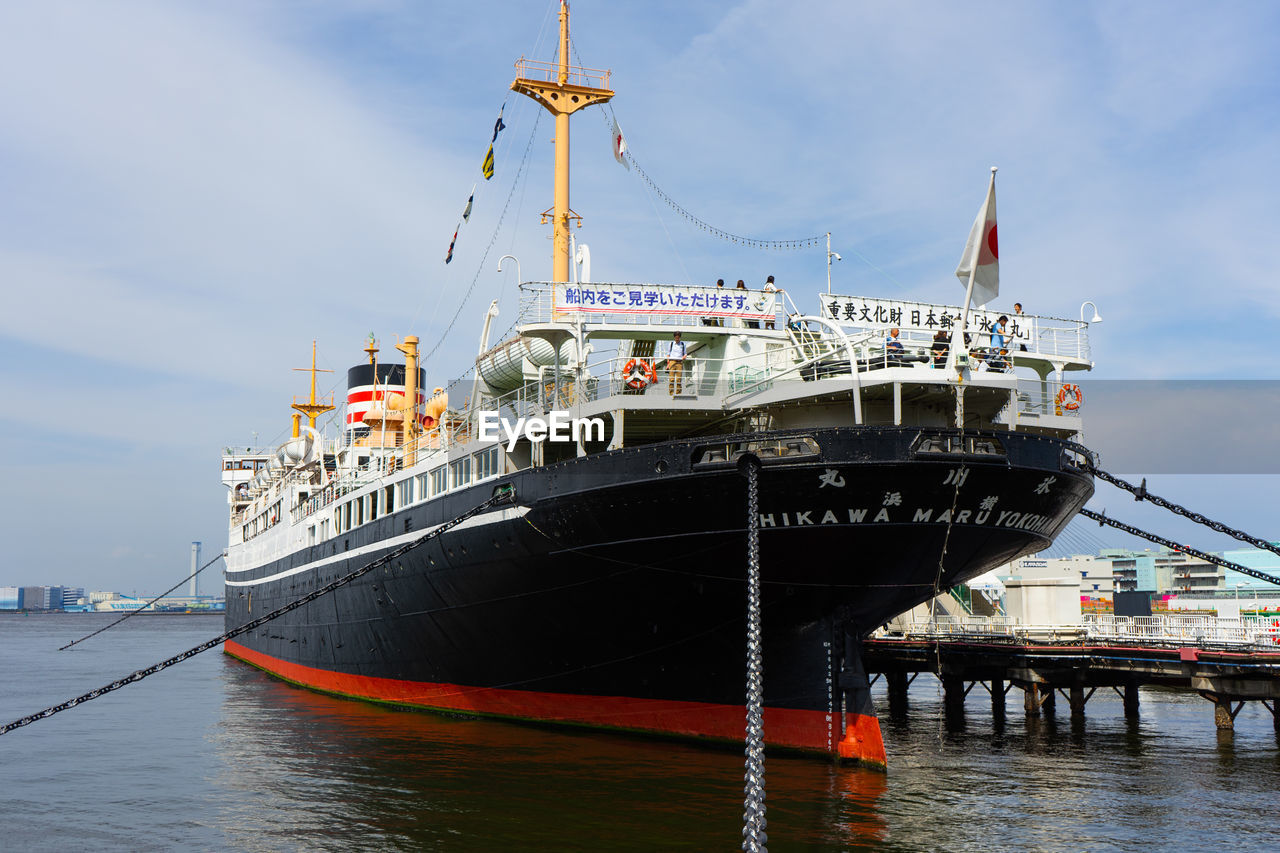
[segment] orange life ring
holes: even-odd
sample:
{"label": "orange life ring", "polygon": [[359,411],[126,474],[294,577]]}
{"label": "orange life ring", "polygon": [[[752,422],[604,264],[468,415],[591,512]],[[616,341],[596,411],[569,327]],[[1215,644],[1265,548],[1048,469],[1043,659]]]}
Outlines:
{"label": "orange life ring", "polygon": [[631,358],[625,365],[623,371],[623,379],[627,387],[638,390],[657,382],[656,370],[650,362],[642,359]]}
{"label": "orange life ring", "polygon": [[1056,403],[1063,408],[1069,411],[1074,411],[1079,409],[1083,401],[1083,397],[1082,392],[1079,386],[1074,384],[1064,384],[1057,393],[1056,399]]}

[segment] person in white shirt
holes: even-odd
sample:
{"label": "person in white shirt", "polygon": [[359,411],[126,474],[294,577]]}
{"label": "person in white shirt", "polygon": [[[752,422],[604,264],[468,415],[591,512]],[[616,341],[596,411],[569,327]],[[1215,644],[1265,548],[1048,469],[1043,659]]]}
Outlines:
{"label": "person in white shirt", "polygon": [[776,304],[777,294],[784,291],[776,286],[774,276],[769,275],[763,288],[763,292],[758,302],[759,309],[770,316],[765,320],[764,329],[775,329]]}
{"label": "person in white shirt", "polygon": [[686,356],[686,344],[682,341],[680,330],[673,333],[673,340],[669,343],[667,359],[667,365],[669,381],[669,394],[673,396],[682,392],[682,386],[684,363]]}

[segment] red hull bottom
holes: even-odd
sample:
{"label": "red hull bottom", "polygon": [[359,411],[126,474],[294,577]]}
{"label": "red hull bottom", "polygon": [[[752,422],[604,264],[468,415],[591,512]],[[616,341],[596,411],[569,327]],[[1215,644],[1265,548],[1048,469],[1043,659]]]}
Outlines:
{"label": "red hull bottom", "polygon": [[[227,654],[292,683],[336,695],[436,711],[591,726],[626,731],[656,733],[733,742],[743,740],[745,733],[745,710],[744,706],[612,696],[592,696],[430,683],[346,674],[291,663],[256,651],[230,640],[223,645]],[[847,714],[843,739],[838,714],[819,711],[765,707],[764,712],[765,745],[820,753],[881,768],[885,767],[886,757],[878,718],[867,714]]]}

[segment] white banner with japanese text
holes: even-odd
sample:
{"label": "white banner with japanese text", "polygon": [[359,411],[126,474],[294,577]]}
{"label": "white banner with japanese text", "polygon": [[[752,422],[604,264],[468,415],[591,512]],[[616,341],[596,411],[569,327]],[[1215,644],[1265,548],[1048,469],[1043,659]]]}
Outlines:
{"label": "white banner with japanese text", "polygon": [[776,313],[777,294],[771,292],[697,286],[580,283],[556,283],[554,287],[553,310],[558,313],[576,312],[598,314],[614,314],[738,318],[750,320],[772,319]]}
{"label": "white banner with japanese text", "polygon": [[[940,330],[949,332],[960,323],[961,307],[921,303],[899,300],[831,295],[823,295],[820,299],[822,317],[834,321],[843,326],[858,328],[881,329],[897,327],[905,331],[922,331],[933,334]],[[1035,338],[1035,318],[1008,312],[971,309],[968,320],[969,335],[990,335],[1001,316],[1007,316],[1006,335],[1014,343],[1028,344]]]}

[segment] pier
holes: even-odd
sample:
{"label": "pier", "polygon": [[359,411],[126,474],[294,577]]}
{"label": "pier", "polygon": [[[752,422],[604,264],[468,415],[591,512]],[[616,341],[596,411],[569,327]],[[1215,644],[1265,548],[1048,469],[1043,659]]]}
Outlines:
{"label": "pier", "polygon": [[991,700],[994,715],[1004,715],[1008,691],[1021,688],[1025,713],[1031,718],[1054,710],[1057,695],[1065,699],[1073,716],[1084,715],[1087,702],[1099,688],[1123,695],[1125,716],[1139,715],[1139,686],[1158,685],[1195,692],[1210,702],[1217,728],[1230,731],[1244,702],[1259,701],[1271,712],[1276,728],[1280,732],[1280,626],[1274,618],[1154,617],[1088,616],[1078,626],[1028,626],[1000,616],[898,622],[872,635],[862,646],[866,671],[886,680],[891,713],[904,713],[908,686],[920,672],[932,672],[942,683],[947,714],[962,714],[966,698],[980,685]]}

